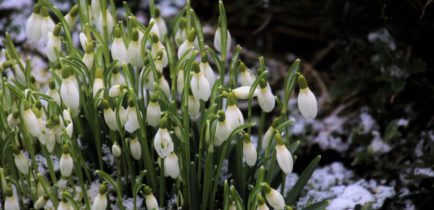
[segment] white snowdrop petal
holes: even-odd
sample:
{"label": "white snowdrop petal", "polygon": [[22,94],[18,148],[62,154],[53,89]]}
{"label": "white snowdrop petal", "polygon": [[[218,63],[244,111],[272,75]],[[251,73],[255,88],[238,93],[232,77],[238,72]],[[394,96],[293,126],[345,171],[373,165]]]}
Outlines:
{"label": "white snowdrop petal", "polygon": [[95,98],[97,93],[102,89],[104,89],[104,83],[102,79],[101,78],[97,78],[94,80],[93,89],[93,97]]}
{"label": "white snowdrop petal", "polygon": [[40,135],[42,131],[42,128],[40,124],[38,119],[34,113],[31,109],[28,109],[24,111],[23,118],[26,128],[30,134],[34,137],[36,137]]}
{"label": "white snowdrop petal", "polygon": [[228,106],[225,113],[225,116],[229,123],[230,123],[232,130],[241,125],[244,124],[244,118],[241,111],[240,110],[236,105],[231,105],[233,106]]}
{"label": "white snowdrop petal", "polygon": [[266,198],[269,204],[275,209],[284,209],[285,205],[285,202],[282,195],[276,190],[271,188],[271,191],[267,193],[266,194]]}
{"label": "white snowdrop petal", "polygon": [[147,209],[159,209],[158,203],[154,195],[150,194],[151,195],[146,195],[145,197],[145,201]]}
{"label": "white snowdrop petal", "polygon": [[285,145],[276,145],[276,159],[280,167],[285,174],[289,174],[292,172],[293,166],[293,159],[291,154]]}
{"label": "white snowdrop petal", "polygon": [[231,126],[227,119],[226,120],[222,122],[218,121],[216,125],[215,137],[217,137],[214,140],[214,145],[216,146],[220,146],[223,142],[227,140],[231,132]]}
{"label": "white snowdrop petal", "polygon": [[25,175],[27,175],[29,171],[29,169],[30,163],[28,158],[21,152],[18,154],[14,155],[14,161],[17,168],[19,172],[20,172]]}
{"label": "white snowdrop petal", "polygon": [[115,38],[112,44],[111,49],[111,53],[113,60],[118,60],[117,64],[120,68],[123,64],[125,64],[129,63],[128,51],[126,47],[124,42],[123,42],[122,38]]}
{"label": "white snowdrop petal", "polygon": [[245,143],[247,142],[243,142],[243,156],[245,161],[247,165],[251,167],[254,166],[257,160],[257,154],[256,149],[252,143],[251,142]]}
{"label": "white snowdrop petal", "polygon": [[104,117],[104,119],[107,125],[111,130],[115,131],[116,129],[116,124],[115,120],[116,122],[115,114],[113,110],[109,108],[110,109],[105,109],[103,113]]}
{"label": "white snowdrop petal", "polygon": [[72,174],[73,166],[73,162],[72,158],[70,154],[65,154],[64,152],[61,157],[59,163],[59,168],[62,176],[64,177],[68,177]]}
{"label": "white snowdrop petal", "polygon": [[105,210],[107,207],[108,202],[107,201],[107,196],[104,194],[102,194],[98,193],[98,194],[93,201],[92,207],[91,210]]}
{"label": "white snowdrop petal", "polygon": [[[214,40],[214,46],[217,51],[221,53],[222,49],[221,48],[221,44],[222,40],[220,27],[218,27],[215,33]],[[229,52],[231,44],[231,36],[229,30],[227,32],[227,42],[226,51]]]}
{"label": "white snowdrop petal", "polygon": [[268,83],[267,86],[264,88],[259,88],[258,95],[258,102],[261,108],[264,112],[270,112],[274,109],[275,103],[275,99],[270,87]]}
{"label": "white snowdrop petal", "polygon": [[[233,91],[235,95],[238,99],[248,99],[249,91],[250,93],[251,87],[249,86],[241,86],[243,87],[239,87],[233,90]],[[256,90],[254,91],[252,96],[254,97],[258,95],[258,89],[254,89]]]}
{"label": "white snowdrop petal", "polygon": [[129,108],[128,113],[127,120],[125,124],[125,130],[130,133],[133,133],[140,127],[139,122],[137,118],[137,113],[135,109],[133,108]]}
{"label": "white snowdrop petal", "polygon": [[177,91],[180,96],[183,92],[184,86],[184,72],[183,70],[179,70],[178,72],[177,79],[176,84],[177,82]]}
{"label": "white snowdrop petal", "polygon": [[140,160],[141,158],[142,153],[141,152],[141,145],[139,141],[138,142],[137,138],[133,138],[135,139],[130,140],[130,145],[129,143],[130,148],[130,152],[132,157],[136,160]]}
{"label": "white snowdrop petal", "polygon": [[189,114],[191,119],[196,120],[200,117],[201,113],[200,112],[200,102],[193,97],[195,96],[189,95],[188,100],[188,106]]}
{"label": "white snowdrop petal", "polygon": [[271,125],[267,130],[265,134],[264,135],[262,142],[262,147],[263,149],[267,148],[272,137],[273,137],[274,129]]}
{"label": "white snowdrop petal", "polygon": [[9,196],[11,197],[7,197],[4,204],[4,208],[8,210],[20,210],[19,204],[17,198],[14,197],[16,196]]}
{"label": "white snowdrop petal", "polygon": [[171,138],[169,133],[168,133],[167,129],[163,128],[159,128],[154,138],[154,148],[158,154],[161,158],[164,158],[170,154],[174,150],[174,146]]}
{"label": "white snowdrop petal", "polygon": [[164,160],[165,173],[172,178],[175,179],[179,176],[180,172],[179,164],[178,159],[178,158],[175,153],[171,153],[171,154],[167,156]]}
{"label": "white snowdrop petal", "polygon": [[61,85],[60,89],[60,93],[62,100],[66,107],[70,108],[72,110],[76,111],[79,109],[80,103],[80,97],[78,83],[74,76],[67,77],[69,78],[64,79]]}
{"label": "white snowdrop petal", "polygon": [[309,88],[307,88],[300,90],[298,97],[298,107],[302,115],[307,119],[312,119],[316,117],[318,108],[317,105],[317,101],[315,96]]}
{"label": "white snowdrop petal", "polygon": [[50,61],[53,62],[57,60],[57,56],[56,51],[59,53],[60,53],[61,47],[61,42],[60,37],[54,36],[52,32],[48,32],[48,41],[45,50],[47,56]]}
{"label": "white snowdrop petal", "polygon": [[156,102],[150,102],[147,108],[146,117],[148,124],[152,126],[152,127],[156,127],[159,126],[161,117],[161,110],[160,105]]}

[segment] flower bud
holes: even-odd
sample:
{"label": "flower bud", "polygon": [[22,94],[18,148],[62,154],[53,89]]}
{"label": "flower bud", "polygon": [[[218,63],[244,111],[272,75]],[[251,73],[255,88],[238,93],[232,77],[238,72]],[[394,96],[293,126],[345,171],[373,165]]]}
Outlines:
{"label": "flower bud", "polygon": [[122,32],[121,31],[118,27],[116,27],[114,33],[115,38],[114,39],[111,48],[111,53],[113,60],[117,60],[118,61],[117,63],[118,67],[122,67],[123,63],[124,64],[130,63],[129,62],[128,52],[124,42],[121,35]]}
{"label": "flower bud", "polygon": [[247,134],[244,135],[243,148],[243,156],[245,161],[248,166],[253,167],[255,164],[257,160],[257,154],[256,149],[250,140],[250,136]]}
{"label": "flower bud", "polygon": [[200,70],[199,66],[196,61],[193,65],[194,72],[192,77],[191,80],[191,90],[195,99],[206,101],[210,98],[211,93],[211,89],[208,81],[205,76]]}
{"label": "flower bud", "polygon": [[67,67],[62,73],[63,80],[60,89],[60,93],[62,100],[66,107],[76,112],[79,110],[80,102],[80,98],[79,87],[78,82],[76,78],[73,74],[71,69]]}
{"label": "flower bud", "polygon": [[239,61],[239,65],[240,67],[238,77],[239,83],[243,86],[251,86],[254,82],[256,79],[254,75],[252,73],[246,66],[243,61]]}
{"label": "flower bud", "polygon": [[[239,87],[233,90],[233,92],[238,99],[248,99],[249,91],[250,93],[251,87],[249,86],[241,86],[243,87]],[[257,96],[259,91],[257,90],[259,89],[255,89],[252,96],[253,97]],[[258,99],[259,101],[259,98]]]}
{"label": "flower bud", "polygon": [[37,44],[39,41],[41,37],[41,25],[43,17],[42,16],[39,12],[41,7],[39,3],[35,4],[34,9],[31,15],[27,21],[26,24],[26,35],[27,39],[30,43]]}
{"label": "flower bud", "polygon": [[105,184],[102,184],[99,189],[99,192],[93,201],[92,208],[90,209],[95,210],[104,210],[106,209],[108,204],[106,192],[107,192],[107,188]]}
{"label": "flower bud", "polygon": [[[222,43],[221,29],[222,28],[218,27],[215,33],[214,40],[214,46],[217,51],[221,53],[222,53],[222,51],[221,46],[222,48]],[[226,49],[227,53],[229,52],[231,44],[231,36],[229,30],[227,30],[227,38]]]}
{"label": "flower bud", "polygon": [[9,189],[6,189],[6,194],[5,192],[6,197],[4,205],[4,209],[11,210],[20,210],[20,206],[19,205],[18,200],[13,193],[11,188],[7,188]]}
{"label": "flower bud", "polygon": [[50,80],[49,83],[49,89],[47,93],[47,95],[51,97],[56,103],[59,107],[61,104],[61,98],[59,92],[59,91],[56,87],[56,83],[52,80]]}
{"label": "flower bud", "polygon": [[69,27],[69,28],[73,28],[73,26],[74,26],[77,19],[76,17],[77,17],[79,10],[78,5],[74,5],[71,9],[67,14],[67,15],[64,16],[64,18]]}
{"label": "flower bud", "polygon": [[117,97],[121,95],[122,93],[123,88],[125,88],[125,86],[121,84],[116,84],[118,85],[112,85],[114,86],[110,87],[109,92],[109,96],[112,97]]}
{"label": "flower bud", "polygon": [[241,111],[240,110],[237,106],[236,103],[236,98],[234,93],[232,92],[228,94],[228,98],[226,112],[225,110],[226,119],[230,124],[232,127],[232,129],[234,129],[239,126],[243,124],[244,124],[244,118]]}
{"label": "flower bud", "polygon": [[7,121],[9,128],[14,129],[15,129],[20,121],[19,118],[19,112],[13,112],[15,113],[10,113],[7,118]]}
{"label": "flower bud", "polygon": [[121,156],[122,152],[121,148],[119,147],[118,143],[115,142],[112,147],[112,153],[114,157],[119,158]]}
{"label": "flower bud", "polygon": [[152,189],[147,186],[146,185],[144,190],[145,192],[145,201],[147,209],[159,209],[158,203],[156,198],[155,197],[152,193]]}
{"label": "flower bud", "polygon": [[110,108],[108,102],[104,100],[103,101],[101,104],[101,107],[103,110],[104,119],[107,125],[110,129],[114,131],[117,130],[116,127],[116,119],[114,111]]}
{"label": "flower bud", "polygon": [[163,117],[163,118],[160,123],[160,127],[157,132],[154,138],[154,148],[159,156],[162,158],[164,158],[174,151],[174,145],[167,129],[167,117]]}
{"label": "flower bud", "polygon": [[131,156],[136,160],[140,160],[142,155],[142,151],[140,142],[138,140],[136,136],[129,141],[129,145]]}
{"label": "flower bud", "polygon": [[110,82],[112,86],[115,85],[124,85],[126,84],[124,76],[118,71],[119,70],[115,68],[114,70],[113,68],[113,72],[111,76]]}
{"label": "flower bud", "polygon": [[97,93],[101,90],[104,89],[105,85],[104,87],[104,82],[102,78],[102,69],[98,68],[96,70],[96,75],[93,85],[93,97],[95,98]]}
{"label": "flower bud", "polygon": [[190,118],[195,121],[196,120],[201,116],[200,107],[200,102],[198,100],[197,101],[193,95],[189,95],[188,98],[188,107]]}
{"label": "flower bud", "polygon": [[[202,62],[198,65],[200,65],[201,72],[203,72],[205,76],[209,83],[211,90],[216,80],[216,76],[213,70],[207,61],[206,62]],[[202,55],[202,57],[206,57],[208,55],[204,54],[206,55]]]}
{"label": "flower bud", "polygon": [[142,46],[141,41],[142,41],[139,36],[139,33],[137,29],[133,29],[133,33],[132,37],[133,37],[129,44],[128,49],[128,56],[130,59],[132,65],[138,68],[141,68],[143,65],[144,60],[142,56],[141,50]]}
{"label": "flower bud", "polygon": [[217,114],[219,118],[216,124],[215,138],[214,143],[215,146],[220,146],[223,142],[227,140],[232,130],[231,125],[226,119],[225,113],[221,110],[217,112]]}
{"label": "flower bud", "polygon": [[[114,27],[114,24],[112,16],[109,10],[107,8],[106,13],[107,28],[107,32],[108,34],[112,34],[112,31]],[[103,26],[104,28],[103,21],[103,13],[101,12],[97,13],[93,13],[96,15],[98,15],[98,16],[95,23],[96,26],[98,31],[102,34],[104,33]],[[99,0],[95,0],[97,1]]]}
{"label": "flower bud", "polygon": [[42,42],[43,47],[44,46],[47,44],[48,40],[48,33],[53,31],[55,27],[55,23],[54,22],[49,15],[47,8],[43,7],[41,9],[42,19],[40,23],[39,30],[41,31],[41,35],[40,42]]}
{"label": "flower bud", "polygon": [[176,179],[180,174],[180,169],[179,165],[178,158],[175,153],[171,152],[173,153],[169,154],[165,159],[164,157],[164,170],[166,177],[167,175],[174,179]]}
{"label": "flower bud", "polygon": [[266,194],[266,198],[268,203],[275,209],[284,209],[285,205],[285,202],[282,195],[276,190],[270,187],[268,184],[264,183],[263,184],[263,189],[265,190]]}
{"label": "flower bud", "polygon": [[59,164],[59,168],[62,176],[64,177],[68,177],[72,174],[73,166],[73,160],[70,154],[68,145],[64,145],[63,148],[63,153],[60,159]]}
{"label": "flower bud", "polygon": [[178,50],[178,59],[180,59],[184,56],[185,52],[186,54],[189,50],[189,54],[191,54],[194,48],[194,42],[195,32],[193,28],[188,34],[187,36],[189,36],[185,40],[180,46]]}
{"label": "flower bud", "polygon": [[44,207],[47,203],[49,199],[50,198],[46,195],[42,196],[40,196],[35,203],[34,206],[35,209],[40,209],[44,208]]}
{"label": "flower bud", "polygon": [[[60,54],[61,52],[61,40],[59,35],[56,35],[51,32],[48,32],[48,41],[45,50],[47,56],[49,60],[49,61],[54,62],[57,60],[57,54]],[[56,30],[60,30],[60,24],[59,24],[55,26],[54,32],[56,32]]]}
{"label": "flower bud", "polygon": [[184,86],[184,70],[180,69],[177,74],[177,78],[176,82],[177,86],[177,91],[180,96],[183,92]]}
{"label": "flower bud", "polygon": [[36,137],[40,135],[42,131],[42,127],[38,119],[32,109],[29,108],[25,110],[23,114],[23,120],[26,128],[29,133],[34,137]]}
{"label": "flower bud", "polygon": [[161,109],[159,104],[155,97],[153,97],[148,105],[146,115],[146,119],[149,125],[150,125],[153,127],[157,127],[160,123],[161,113]]}
{"label": "flower bud", "polygon": [[168,65],[168,61],[167,52],[165,48],[161,42],[160,41],[159,37],[155,33],[151,33],[152,42],[151,49],[151,55],[156,61],[159,54],[161,55],[162,67],[166,67]]}
{"label": "flower bud", "polygon": [[275,99],[270,87],[268,83],[265,84],[267,85],[261,85],[257,94],[258,102],[262,110],[267,113],[272,111],[275,105]]}
{"label": "flower bud", "polygon": [[300,91],[298,97],[298,107],[300,111],[304,118],[308,119],[312,119],[316,117],[317,113],[318,106],[317,105],[317,101],[315,96],[309,88],[308,89],[307,83],[303,75],[299,75],[298,78],[298,84],[300,88]]}
{"label": "flower bud", "polygon": [[29,171],[30,163],[29,159],[24,155],[22,151],[20,151],[16,150],[14,156],[14,161],[17,168],[19,172],[20,172],[25,175],[27,175]]}
{"label": "flower bud", "polygon": [[280,134],[277,133],[275,137],[277,143],[275,148],[276,150],[276,159],[281,169],[285,174],[289,174],[292,172],[293,166],[293,159],[291,154],[284,144],[283,143]]}
{"label": "flower bud", "polygon": [[258,205],[257,210],[269,210],[269,208],[266,204],[265,201],[261,195],[259,194],[257,199],[258,201]]}

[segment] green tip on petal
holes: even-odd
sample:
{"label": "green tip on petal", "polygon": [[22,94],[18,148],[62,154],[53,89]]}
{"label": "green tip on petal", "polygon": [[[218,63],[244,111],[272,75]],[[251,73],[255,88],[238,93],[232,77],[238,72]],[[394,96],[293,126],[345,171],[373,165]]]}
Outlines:
{"label": "green tip on petal", "polygon": [[69,13],[71,17],[76,17],[79,11],[79,9],[78,5],[74,5],[70,11]]}
{"label": "green tip on petal", "polygon": [[304,89],[308,88],[307,82],[304,76],[300,74],[299,76],[298,74],[298,80],[297,78],[298,85],[300,89]]}
{"label": "green tip on petal", "polygon": [[100,185],[99,190],[99,194],[105,194],[107,191],[107,187],[105,183],[104,183]]}
{"label": "green tip on petal", "polygon": [[187,40],[190,42],[194,42],[196,36],[196,32],[193,28],[188,32],[187,36]]}
{"label": "green tip on petal", "polygon": [[59,22],[55,27],[53,31],[53,35],[56,36],[56,37],[60,35],[61,28],[61,24]]}
{"label": "green tip on petal", "polygon": [[139,34],[137,29],[135,27],[132,32],[132,41],[138,41],[139,38]]}
{"label": "green tip on petal", "polygon": [[200,71],[200,68],[198,63],[196,61],[193,63],[193,67],[192,67],[194,72],[197,73],[201,72]]}

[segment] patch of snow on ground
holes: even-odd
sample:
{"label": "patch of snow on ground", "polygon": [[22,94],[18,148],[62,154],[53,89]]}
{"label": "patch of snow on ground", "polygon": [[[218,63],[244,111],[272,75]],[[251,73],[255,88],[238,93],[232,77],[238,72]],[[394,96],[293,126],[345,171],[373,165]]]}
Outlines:
{"label": "patch of snow on ground", "polygon": [[102,150],[103,154],[103,158],[102,158],[105,163],[110,166],[114,166],[114,157],[112,153],[110,148],[107,145],[103,144]]}
{"label": "patch of snow on ground", "polygon": [[430,177],[434,177],[434,171],[430,168],[415,168],[414,171],[414,175],[423,176]]}
{"label": "patch of snow on ground", "polygon": [[382,154],[387,153],[391,150],[391,146],[385,142],[383,140],[381,137],[379,132],[377,131],[373,131],[372,134],[374,135],[374,139],[371,141],[370,148],[373,153],[374,151],[374,154]]}
{"label": "patch of snow on ground", "polygon": [[396,195],[393,186],[384,185],[375,180],[365,180],[356,178],[351,170],[345,168],[342,163],[335,162],[330,165],[316,169],[305,188],[304,192],[297,205],[298,208],[302,208],[309,204],[325,200],[329,200],[328,210],[337,210],[352,209],[358,204],[362,205],[371,204],[371,208],[378,209],[382,207],[386,199]]}

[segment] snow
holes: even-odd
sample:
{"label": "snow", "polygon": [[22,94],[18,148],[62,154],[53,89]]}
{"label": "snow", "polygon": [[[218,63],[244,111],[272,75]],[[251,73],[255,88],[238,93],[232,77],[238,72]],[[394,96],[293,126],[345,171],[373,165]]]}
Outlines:
{"label": "snow", "polygon": [[[342,163],[335,162],[331,164],[315,170],[311,178],[306,186],[296,207],[300,208],[305,207],[307,204],[324,200],[329,200],[328,210],[336,210],[353,209],[357,204],[364,205],[370,204],[372,209],[378,209],[382,207],[386,199],[395,196],[395,191],[393,186],[386,185],[380,181],[374,180],[366,180],[357,178],[351,170],[345,168]],[[289,190],[292,185],[291,181],[295,183],[294,178],[288,178],[284,186]]]}
{"label": "snow", "polygon": [[102,150],[103,154],[103,158],[102,158],[103,160],[106,164],[111,166],[114,165],[114,157],[112,153],[110,148],[107,145],[103,144]]}
{"label": "snow", "polygon": [[32,5],[32,0],[3,0],[0,4],[0,10],[20,9],[24,7],[28,7],[28,6]]}
{"label": "snow", "polygon": [[433,169],[429,168],[415,168],[414,171],[414,175],[429,177],[434,177],[434,173]]}
{"label": "snow", "polygon": [[379,132],[377,131],[373,131],[372,134],[374,135],[374,139],[371,142],[370,147],[371,151],[375,153],[376,154],[382,154],[387,153],[391,150],[391,146],[385,142],[383,140],[381,137]]}

